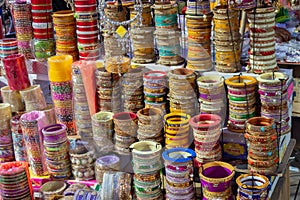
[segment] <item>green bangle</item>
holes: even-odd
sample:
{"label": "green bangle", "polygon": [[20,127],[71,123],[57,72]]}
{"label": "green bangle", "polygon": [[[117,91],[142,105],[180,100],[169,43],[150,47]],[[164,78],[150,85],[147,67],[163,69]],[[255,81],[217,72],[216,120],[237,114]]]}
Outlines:
{"label": "green bangle", "polygon": [[144,187],[146,188],[139,187],[135,185],[134,188],[135,186],[136,192],[149,193],[154,191],[160,188],[160,185],[159,185],[152,187]]}
{"label": "green bangle", "polygon": [[247,114],[240,114],[242,115],[236,114],[229,113],[231,114],[229,114],[231,118],[238,119],[248,119],[254,117],[255,117],[255,112],[252,113],[250,114],[251,113]]}
{"label": "green bangle", "polygon": [[228,96],[229,100],[234,101],[245,101],[248,99],[245,97],[237,97],[229,95]]}

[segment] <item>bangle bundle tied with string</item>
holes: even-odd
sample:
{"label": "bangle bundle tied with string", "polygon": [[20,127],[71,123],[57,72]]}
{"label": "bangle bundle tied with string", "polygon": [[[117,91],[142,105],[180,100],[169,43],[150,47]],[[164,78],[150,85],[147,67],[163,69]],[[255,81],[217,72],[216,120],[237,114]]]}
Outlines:
{"label": "bangle bundle tied with string", "polygon": [[224,78],[219,76],[209,75],[205,76],[202,76],[197,79],[197,82],[199,94],[199,98],[198,98],[200,105],[200,114],[214,114],[218,115],[222,117],[226,115],[226,102],[224,82]]}
{"label": "bangle bundle tied with string", "polygon": [[270,118],[260,117],[254,117],[246,120],[246,130],[245,137],[247,141],[248,145],[248,169],[252,172],[262,174],[270,174],[274,173],[277,169],[277,165],[279,161],[279,153],[277,148],[278,144],[278,135],[276,131],[276,127],[274,119]]}
{"label": "bangle bundle tied with string", "polygon": [[82,60],[90,60],[94,61],[99,59],[100,57],[100,46],[98,40],[99,31],[97,22],[98,18],[97,7],[97,1],[95,0],[83,0],[85,1],[78,0],[74,0],[75,7],[76,29],[78,46],[79,54],[79,59]]}
{"label": "bangle bundle tied with string", "polygon": [[220,144],[221,128],[221,117],[217,115],[209,114],[200,114],[190,119],[189,123],[193,130],[196,156],[195,163],[198,167],[204,164],[205,163],[214,161],[219,160],[221,160],[222,156],[222,152]]}
{"label": "bangle bundle tied with string", "polygon": [[275,55],[275,38],[274,40],[275,32],[274,28],[275,26],[275,8],[271,7],[264,8],[255,8],[247,12],[250,30],[250,57],[249,64],[246,69],[259,74],[263,73],[268,72],[278,71],[278,68]]}
{"label": "bangle bundle tied with string", "polygon": [[233,166],[227,163],[218,161],[213,161],[215,162],[211,162],[207,163],[200,167],[199,172],[200,178],[200,182],[202,186],[202,193],[203,195],[202,200],[219,199],[229,200],[233,200],[234,198],[232,192],[232,184],[235,173],[234,168]]}
{"label": "bangle bundle tied with string", "polygon": [[234,76],[225,80],[225,84],[227,85],[228,91],[229,109],[229,113],[228,130],[235,132],[244,132],[245,128],[245,124],[246,120],[252,117],[256,117],[256,97],[257,85],[257,81],[254,77],[237,75],[239,76]]}
{"label": "bangle bundle tied with string", "polygon": [[171,149],[165,150],[162,154],[163,159],[166,173],[166,198],[170,200],[173,199],[187,199],[185,200],[195,199],[194,187],[193,182],[193,160],[196,154],[193,150],[185,148],[173,148]]}
{"label": "bangle bundle tied with string", "polygon": [[187,64],[187,68],[197,71],[208,71],[212,69],[211,54],[211,29],[212,15],[203,15],[205,16],[200,15],[196,16],[190,15],[186,15],[186,23],[188,34],[188,51]]}
{"label": "bangle bundle tied with string", "polygon": [[120,159],[118,156],[114,155],[108,155],[100,157],[96,160],[95,167],[95,173],[96,179],[99,184],[101,184],[103,180],[103,176],[105,172],[115,172],[120,171]]}
{"label": "bangle bundle tied with string", "polygon": [[261,116],[271,118],[275,120],[277,130],[280,135],[283,135],[290,132],[291,128],[289,124],[290,118],[288,112],[288,90],[287,85],[288,75],[278,72],[269,73],[265,73],[260,75],[257,79],[259,84],[259,88],[258,93],[260,94],[261,104]]}
{"label": "bangle bundle tied with string", "polygon": [[240,61],[240,52],[241,54],[240,45],[240,37],[239,30],[238,15],[238,11],[231,10],[227,7],[216,7],[213,12],[214,12],[213,22],[214,24],[214,39],[216,54],[215,67],[216,71],[228,73],[240,71],[241,66]]}
{"label": "bangle bundle tied with string", "polygon": [[16,2],[12,5],[13,13],[14,25],[16,33],[17,40],[18,50],[19,53],[24,55],[26,59],[30,59],[34,58],[31,48],[30,43],[32,39],[33,35],[31,5],[30,3],[26,3],[26,1],[23,2],[19,1],[14,1]]}
{"label": "bangle bundle tied with string", "polygon": [[147,200],[149,199],[162,200],[163,196],[161,188],[161,180],[160,171],[162,167],[161,158],[161,153],[162,147],[159,143],[151,141],[141,141],[131,144],[130,148],[132,152],[132,162],[134,174],[134,183],[135,193],[138,200]]}
{"label": "bangle bundle tied with string", "polygon": [[242,200],[255,199],[259,200],[268,199],[268,197],[270,186],[270,182],[267,176],[261,175],[257,173],[252,173],[254,174],[244,174],[239,176],[236,180],[237,186],[238,184],[238,189],[237,200]]}
{"label": "bangle bundle tied with string", "polygon": [[169,82],[169,93],[168,95],[170,103],[170,112],[173,113],[185,113],[191,116],[193,116],[198,112],[198,108],[197,97],[195,92],[196,84],[196,75],[193,70],[182,68],[178,68],[168,72]]}
{"label": "bangle bundle tied with string", "polygon": [[165,4],[155,4],[152,6],[154,10],[155,16],[155,37],[156,37],[159,54],[159,58],[158,63],[164,65],[170,66],[171,65],[177,65],[183,63],[184,61],[180,54],[180,31],[178,30],[177,15],[178,9],[176,4],[169,2]]}
{"label": "bangle bundle tied with string", "polygon": [[[133,57],[132,61],[135,63],[148,63],[153,62],[155,58],[154,45],[154,36],[153,31],[154,33],[153,21],[151,13],[151,9],[150,4],[143,4],[142,17],[142,23],[134,22],[131,25],[130,35],[132,40],[133,52]],[[134,11],[133,7],[130,7],[130,18],[134,18],[137,13],[138,12]]]}
{"label": "bangle bundle tied with string", "polygon": [[208,0],[188,0],[187,3],[187,7],[186,14],[189,15],[193,16],[197,16],[201,15],[205,17],[205,15],[207,15],[211,13],[210,5],[210,1]]}

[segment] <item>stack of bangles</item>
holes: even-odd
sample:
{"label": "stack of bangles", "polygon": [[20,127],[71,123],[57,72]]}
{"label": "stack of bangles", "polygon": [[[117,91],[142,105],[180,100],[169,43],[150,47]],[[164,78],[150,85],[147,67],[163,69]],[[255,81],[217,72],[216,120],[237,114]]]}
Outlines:
{"label": "stack of bangles", "polygon": [[117,39],[115,38],[113,34],[106,32],[105,32],[102,34],[104,39],[104,43],[105,59],[109,58],[110,57],[117,57],[126,55],[126,49],[121,48],[118,44],[119,44]]}
{"label": "stack of bangles", "polygon": [[9,55],[14,54],[18,54],[18,49],[17,40],[14,38],[4,38],[6,39],[1,39],[0,42],[0,59],[2,59]]}
{"label": "stack of bangles", "polygon": [[33,28],[34,44],[33,43],[34,49],[34,55],[36,59],[41,60],[45,60],[49,57],[55,55],[55,50],[54,33],[52,18],[53,7],[51,1],[43,2],[38,1],[34,1],[31,8],[32,10],[33,22],[32,24]]}
{"label": "stack of bangles", "polygon": [[219,160],[221,160],[222,156],[222,150],[220,145],[220,141],[219,141],[221,133],[221,117],[217,115],[209,114],[200,114],[190,119],[190,125],[193,129],[195,149],[196,155],[195,164],[199,167],[203,164],[209,162]]}
{"label": "stack of bangles", "polygon": [[80,60],[92,60],[94,61],[99,59],[100,57],[99,45],[98,40],[99,31],[97,23],[98,16],[97,9],[97,4],[96,0],[90,0],[86,1],[78,0],[74,0],[75,10],[77,40],[78,43],[79,57]]}
{"label": "stack of bangles", "polygon": [[254,117],[247,120],[246,125],[246,132],[244,135],[247,141],[248,145],[248,168],[253,172],[263,174],[268,174],[273,173],[276,171],[279,160],[277,149],[277,136],[274,119],[270,118],[260,117]]}
{"label": "stack of bangles", "polygon": [[167,4],[155,4],[151,7],[154,9],[155,19],[155,28],[156,30],[154,34],[156,39],[159,53],[159,58],[158,63],[164,65],[171,66],[180,64],[184,62],[184,59],[180,55],[180,32],[178,29],[177,14],[178,10],[176,2]]}
{"label": "stack of bangles", "polygon": [[0,117],[1,115],[0,124],[0,163],[8,162],[13,161],[15,160],[14,153],[13,142],[11,128],[10,121],[12,117],[12,114],[10,104],[6,103],[0,103]]}
{"label": "stack of bangles", "polygon": [[25,107],[27,112],[37,110],[44,110],[47,106],[46,101],[41,88],[40,85],[32,85],[30,87],[20,91],[21,96],[23,100],[25,103]]}
{"label": "stack of bangles", "polygon": [[46,120],[44,112],[40,111],[32,111],[22,115],[20,119],[21,121],[21,126],[24,138],[25,145],[27,150],[28,163],[30,164],[31,171],[33,175],[38,176],[43,176],[48,175],[48,172],[47,167],[45,161],[45,155],[43,154],[44,150],[41,129],[46,126],[45,122]]}
{"label": "stack of bangles", "polygon": [[123,89],[122,87],[123,92],[123,96],[124,102],[123,101],[124,111],[128,112],[132,112],[136,113],[140,109],[144,108],[144,104],[143,85],[143,77],[144,69],[143,67],[139,67],[134,69],[130,69],[127,73],[123,75],[122,83]]}
{"label": "stack of bangles", "polygon": [[75,179],[81,181],[94,180],[95,176],[95,172],[94,167],[95,160],[92,151],[88,151],[88,152],[80,154],[70,154],[72,166],[72,173]]}
{"label": "stack of bangles", "polygon": [[73,198],[71,199],[75,200],[92,199],[101,199],[101,193],[93,190],[91,189],[77,189],[74,194]]}
{"label": "stack of bangles", "polygon": [[186,14],[192,16],[205,16],[211,13],[210,7],[210,3],[209,0],[191,0],[187,1],[187,7]]}
{"label": "stack of bangles", "polygon": [[71,165],[69,155],[69,143],[67,139],[66,126],[62,124],[55,124],[53,125],[47,126],[42,129],[43,139],[44,151],[46,158],[46,163],[50,177],[54,179],[68,179],[71,175]]}
{"label": "stack of bangles", "polygon": [[19,112],[23,112],[25,110],[24,99],[23,100],[20,94],[20,91],[16,90],[11,90],[9,86],[5,86],[0,88],[2,89],[0,90],[3,103],[9,103],[11,106],[12,112],[14,112],[18,113]]}
{"label": "stack of bangles", "polygon": [[229,116],[228,127],[230,131],[237,132],[244,132],[245,128],[245,124],[246,120],[250,118],[255,116],[256,103],[256,99],[257,81],[254,77],[246,76],[242,76],[234,76],[225,80],[225,85],[226,83],[228,91],[229,107]]}
{"label": "stack of bangles", "polygon": [[236,182],[238,186],[237,200],[246,200],[250,199],[263,200],[268,199],[268,196],[270,187],[270,183],[269,179],[265,176],[258,174],[254,173],[252,174],[244,174],[239,176],[236,180]]}
{"label": "stack of bangles", "polygon": [[95,173],[96,179],[99,184],[102,184],[103,180],[103,176],[105,172],[116,172],[120,170],[120,159],[118,156],[114,155],[108,155],[100,157],[96,160],[95,167]]}
{"label": "stack of bangles", "polygon": [[106,71],[105,68],[101,68],[96,70],[96,77],[98,101],[98,107],[100,111],[106,111],[110,112],[117,113],[121,111],[121,93],[122,95],[121,88],[121,84],[120,77],[118,73],[111,73]]}
{"label": "stack of bangles", "polygon": [[131,66],[131,62],[130,58],[123,56],[114,56],[110,57],[106,56],[105,59],[105,69],[110,73],[123,74],[129,71],[129,70]]}
{"label": "stack of bangles", "polygon": [[274,7],[266,7],[262,8],[255,8],[247,12],[248,19],[250,31],[250,51],[249,66],[248,64],[247,69],[255,73],[261,74],[261,73],[277,71],[278,69],[275,54],[275,40],[274,42],[275,32],[274,28],[275,26],[275,17],[276,13]]}
{"label": "stack of bangles", "polygon": [[227,73],[240,71],[241,66],[240,61],[240,52],[241,54],[240,45],[239,23],[238,20],[238,11],[230,10],[227,5],[226,7],[218,7],[214,9],[214,15],[213,19],[215,36],[214,34],[214,40],[216,52],[216,59],[215,57],[216,67],[215,65],[217,71]]}
{"label": "stack of bangles", "polygon": [[[93,135],[92,126],[92,122],[88,104],[87,100],[86,91],[84,88],[84,84],[82,79],[82,75],[80,70],[80,66],[91,64],[87,61],[77,61],[72,64],[72,75],[73,91],[74,89],[73,96],[74,116],[76,128],[77,135],[79,135],[87,140],[92,139]],[[79,88],[84,90],[76,93],[74,88]]]}
{"label": "stack of bangles", "polygon": [[16,161],[14,162],[9,162],[0,164],[0,190],[1,190],[0,194],[2,199],[7,200],[5,199],[24,200],[29,200],[33,199],[33,195],[32,184],[30,180],[29,168],[27,162]]}
{"label": "stack of bangles", "polygon": [[14,154],[16,161],[27,161],[27,155],[26,148],[24,140],[24,138],[21,126],[20,117],[22,116],[18,115],[15,115],[11,120],[11,126],[12,136],[14,148]]}
{"label": "stack of bangles", "polygon": [[[146,63],[153,62],[155,58],[154,45],[154,36],[153,31],[154,33],[154,28],[152,25],[152,21],[153,21],[151,13],[151,8],[149,3],[145,3],[147,4],[143,4],[143,8],[141,18],[142,18],[142,22],[143,23],[139,24],[136,22],[132,22],[131,25],[131,36],[133,48],[133,57],[132,61],[135,63]],[[133,19],[137,14],[137,13],[134,9],[134,7],[130,7],[130,19]]]}
{"label": "stack of bangles", "polygon": [[148,108],[156,108],[160,109],[164,113],[166,113],[166,101],[167,83],[167,79],[166,72],[158,71],[151,71],[144,73],[143,78],[144,82],[143,83],[144,87],[144,91],[145,107]]}
{"label": "stack of bangles", "polygon": [[274,118],[275,122],[277,126],[277,130],[280,135],[283,135],[290,132],[290,127],[289,123],[290,119],[288,112],[288,91],[286,83],[288,79],[288,75],[278,72],[272,73],[265,73],[260,75],[257,79],[259,84],[259,88],[258,93],[260,94],[261,104],[261,116],[270,118]]}
{"label": "stack of bangles", "polygon": [[[101,198],[95,198],[98,199],[124,199],[128,200],[132,199],[132,186],[131,188],[132,182],[132,175],[128,173],[120,172],[108,172],[103,174],[103,182],[101,190],[100,195]],[[85,198],[79,198],[78,200],[87,199]],[[89,199],[91,198],[86,198]]]}
{"label": "stack of bangles", "polygon": [[212,14],[205,16],[198,16],[186,15],[186,23],[188,34],[188,51],[187,64],[187,68],[198,71],[208,71],[213,68],[212,67],[211,54],[211,30]]}
{"label": "stack of bangles", "polygon": [[33,35],[31,5],[30,3],[25,3],[21,1],[17,1],[12,5],[13,13],[14,25],[16,33],[17,40],[18,50],[19,53],[24,55],[26,59],[32,59],[34,58],[31,50],[31,42]]}
{"label": "stack of bangles", "polygon": [[59,55],[48,58],[48,64],[49,68],[48,73],[50,84],[51,93],[53,104],[55,108],[55,112],[56,118],[58,123],[65,124],[67,127],[68,135],[76,135],[74,119],[73,112],[73,99],[72,76],[72,67],[73,57],[70,55]]}
{"label": "stack of bangles", "polygon": [[258,7],[255,0],[244,0],[240,1],[234,0],[230,0],[229,5],[231,9],[238,10],[246,10],[251,9],[257,7]]}
{"label": "stack of bangles", "polygon": [[163,129],[164,126],[163,121],[162,112],[160,109],[156,108],[143,108],[137,112],[138,122],[137,138],[140,140],[150,140],[158,142],[158,143],[162,144],[164,140]]}
{"label": "stack of bangles", "polygon": [[201,185],[202,185],[202,193],[203,195],[202,200],[220,199],[227,200],[234,200],[234,197],[232,193],[232,184],[235,173],[234,168],[233,166],[227,163],[218,161],[213,161],[215,162],[210,162],[205,164],[200,168],[199,172]]}
{"label": "stack of bangles", "polygon": [[66,54],[71,55],[73,56],[73,60],[76,61],[78,60],[78,52],[76,38],[76,21],[74,17],[74,12],[68,10],[64,10],[62,11],[58,11],[53,14],[53,20],[56,36],[56,53],[57,55]]}
{"label": "stack of bangles", "polygon": [[130,148],[129,150],[130,145],[137,141],[137,131],[138,127],[137,123],[138,119],[136,114],[131,112],[121,112],[119,113],[113,115],[113,116],[115,135],[114,134],[115,143],[114,148],[115,146],[115,151],[120,154],[124,154],[126,155],[130,154]]}
{"label": "stack of bangles", "polygon": [[182,113],[171,113],[164,116],[165,128],[164,127],[165,137],[165,141],[166,149],[176,148],[177,147],[188,148],[190,145],[190,132],[189,125],[190,115],[189,115]]}
{"label": "stack of bangles", "polygon": [[189,200],[194,200],[195,198],[193,180],[193,160],[196,156],[196,154],[193,150],[185,148],[173,148],[164,151],[162,155],[166,172],[166,200],[180,200],[184,199]]}
{"label": "stack of bangles", "polygon": [[218,115],[222,117],[226,115],[226,97],[225,93],[224,80],[222,77],[218,76],[210,75],[206,75],[208,76],[202,76],[197,79],[198,90],[199,92],[200,114],[214,114]]}
{"label": "stack of bangles", "polygon": [[170,104],[170,112],[173,113],[185,113],[191,116],[194,116],[196,112],[197,114],[196,108],[198,104],[197,102],[197,98],[195,90],[196,88],[196,76],[193,70],[182,68],[177,68],[179,69],[175,69],[168,72],[169,82],[169,95],[168,93]]}
{"label": "stack of bangles", "polygon": [[45,183],[41,186],[40,190],[42,194],[42,198],[46,200],[50,200],[54,198],[52,197],[58,196],[63,194],[64,190],[66,190],[66,189],[68,185],[63,181],[59,181],[59,180],[57,181],[49,181]]}
{"label": "stack of bangles", "polygon": [[161,182],[160,171],[162,167],[161,158],[161,153],[162,147],[159,143],[150,141],[142,141],[131,144],[130,148],[132,152],[132,162],[134,174],[134,183],[135,193],[137,197],[137,200],[163,200],[163,195],[161,189]]}
{"label": "stack of bangles", "polygon": [[107,152],[113,151],[113,138],[112,136],[114,131],[113,118],[113,113],[111,112],[107,112],[101,111],[97,113],[95,113],[92,117],[92,125],[93,135],[93,139],[97,148],[100,152],[104,154]]}

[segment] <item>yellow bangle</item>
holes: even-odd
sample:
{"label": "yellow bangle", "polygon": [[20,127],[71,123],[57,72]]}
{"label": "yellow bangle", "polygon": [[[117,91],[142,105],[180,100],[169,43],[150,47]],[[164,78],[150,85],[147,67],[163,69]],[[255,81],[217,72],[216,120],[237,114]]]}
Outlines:
{"label": "yellow bangle", "polygon": [[49,71],[48,72],[49,80],[52,82],[61,82],[70,81],[72,77],[71,74],[73,58],[71,55],[58,55],[48,58]]}
{"label": "yellow bangle", "polygon": [[[269,179],[265,176],[255,173],[253,174],[243,174],[239,176],[236,180],[237,185],[241,188],[245,189],[256,190],[261,190],[268,187],[269,183]],[[256,180],[263,184],[256,185],[258,184],[252,185],[248,185],[243,182],[248,181],[250,180],[251,180],[255,181]],[[254,180],[252,179],[256,179]]]}
{"label": "yellow bangle", "polygon": [[257,84],[257,80],[253,77],[249,76],[234,76],[225,80],[225,84],[228,86],[237,87],[245,87],[245,84],[248,88],[250,85],[254,85]]}
{"label": "yellow bangle", "polygon": [[188,124],[190,119],[190,115],[183,113],[171,113],[166,115],[165,114],[164,119],[167,125],[175,125]]}
{"label": "yellow bangle", "polygon": [[[204,164],[201,168],[200,166],[199,172],[200,178],[206,181],[206,182],[219,184],[220,183],[231,181],[234,176],[235,172],[234,171],[234,167],[228,163],[223,162],[219,161],[213,161],[215,162],[211,162]],[[203,173],[207,168],[214,167],[214,166],[218,166],[226,168],[231,171],[231,174],[226,177],[222,178],[212,178],[206,177]]]}
{"label": "yellow bangle", "polygon": [[[286,80],[290,77],[289,76],[283,73],[279,72],[274,72],[274,74],[272,72],[268,72],[270,73],[264,73],[257,77],[257,81],[263,83],[271,83],[273,84],[278,83],[278,84],[280,83],[280,79],[282,79]],[[273,76],[273,74],[274,75],[274,79]]]}

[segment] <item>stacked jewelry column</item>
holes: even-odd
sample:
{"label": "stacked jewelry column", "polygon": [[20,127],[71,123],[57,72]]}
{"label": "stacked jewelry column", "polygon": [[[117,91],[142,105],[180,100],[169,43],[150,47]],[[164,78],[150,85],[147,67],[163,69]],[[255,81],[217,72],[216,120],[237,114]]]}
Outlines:
{"label": "stacked jewelry column", "polygon": [[154,4],[153,7],[155,15],[155,32],[154,32],[158,48],[159,54],[159,59],[156,63],[169,66],[172,65],[178,65],[184,62],[184,60],[180,54],[180,32],[178,28],[177,17],[177,4]]}

